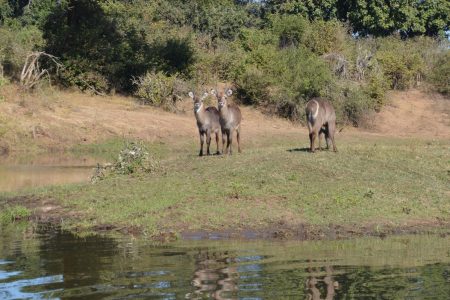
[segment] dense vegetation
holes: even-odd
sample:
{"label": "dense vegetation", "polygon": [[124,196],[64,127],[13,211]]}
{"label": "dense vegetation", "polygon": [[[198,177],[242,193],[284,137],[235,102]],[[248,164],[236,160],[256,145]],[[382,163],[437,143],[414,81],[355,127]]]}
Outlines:
{"label": "dense vegetation", "polygon": [[319,1],[281,0],[254,1],[236,0],[200,0],[196,1],[174,0],[99,0],[51,0],[29,1],[0,0],[0,86],[7,81],[18,81],[26,57],[32,51],[43,51],[57,57],[62,66],[57,68],[48,58],[43,57],[39,67],[48,69],[53,83],[68,87],[72,86],[102,94],[114,92],[133,93],[147,102],[170,107],[189,88],[199,88],[222,81],[233,83],[238,91],[238,97],[242,103],[256,105],[292,119],[302,118],[304,103],[313,96],[325,96],[332,100],[337,109],[339,119],[356,124],[366,112],[379,109],[384,103],[385,93],[388,89],[403,89],[427,82],[443,93],[449,93],[450,64],[448,41],[445,36],[449,29],[450,19],[450,3],[445,0],[423,1],[396,1],[334,0]]}

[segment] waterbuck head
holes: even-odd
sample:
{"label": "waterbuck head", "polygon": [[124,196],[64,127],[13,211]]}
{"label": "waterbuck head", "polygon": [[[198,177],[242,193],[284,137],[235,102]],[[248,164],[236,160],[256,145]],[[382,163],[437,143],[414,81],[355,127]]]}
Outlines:
{"label": "waterbuck head", "polygon": [[215,95],[218,101],[218,102],[219,110],[227,105],[227,98],[231,96],[233,92],[232,91],[231,89],[228,89],[223,92],[217,92],[214,88],[212,91],[211,89],[211,94]]}
{"label": "waterbuck head", "polygon": [[200,97],[194,95],[194,94],[192,91],[188,93],[189,97],[193,99],[194,103],[194,112],[197,113],[202,109],[203,105],[203,101],[208,95],[208,93],[206,92]]}

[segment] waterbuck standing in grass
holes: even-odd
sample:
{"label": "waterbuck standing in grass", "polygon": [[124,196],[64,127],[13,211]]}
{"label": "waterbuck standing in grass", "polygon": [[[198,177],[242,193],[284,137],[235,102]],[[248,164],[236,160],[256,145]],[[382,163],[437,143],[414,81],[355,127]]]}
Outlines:
{"label": "waterbuck standing in grass", "polygon": [[194,111],[199,131],[200,139],[200,149],[199,156],[203,156],[203,148],[205,136],[206,136],[207,150],[207,155],[210,155],[210,150],[211,134],[215,134],[217,149],[216,154],[220,154],[219,149],[219,132],[220,128],[219,117],[219,112],[216,107],[209,107],[205,108],[203,101],[208,95],[208,93],[204,93],[201,98],[195,96],[193,92],[189,92],[189,97],[193,98],[194,104]]}
{"label": "waterbuck standing in grass", "polygon": [[[227,98],[233,94],[231,88],[223,92],[217,92],[215,89],[211,90],[211,94],[215,95],[218,101],[219,112],[220,118],[220,123],[222,134],[222,152],[226,154],[227,153],[232,154],[232,140],[233,132],[236,131],[236,134],[238,146],[238,152],[241,153],[240,142],[241,116],[241,112],[238,106],[234,104],[228,104]],[[224,150],[225,134],[227,138],[227,143],[226,150]]]}
{"label": "waterbuck standing in grass", "polygon": [[324,133],[328,150],[329,148],[330,139],[333,145],[333,151],[338,152],[335,143],[334,136],[336,129],[336,116],[335,111],[331,103],[326,100],[319,98],[315,98],[306,103],[306,115],[309,132],[310,144],[310,151],[315,153],[315,145],[314,147],[316,136],[319,140],[319,150],[321,150],[321,135]]}

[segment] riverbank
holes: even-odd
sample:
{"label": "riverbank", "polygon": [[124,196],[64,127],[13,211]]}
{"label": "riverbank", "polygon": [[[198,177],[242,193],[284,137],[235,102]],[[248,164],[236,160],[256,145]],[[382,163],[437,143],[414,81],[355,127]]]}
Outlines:
{"label": "riverbank", "polygon": [[154,145],[150,148],[161,157],[162,172],[132,176],[113,176],[94,184],[58,186],[1,196],[1,206],[23,205],[32,211],[32,220],[61,223],[72,231],[115,231],[141,234],[158,239],[178,237],[190,232],[213,233],[235,236],[255,235],[265,237],[313,239],[370,235],[383,235],[399,232],[419,232],[433,229],[450,229],[450,207],[447,169],[450,145],[448,141],[392,138],[367,135],[363,139],[358,133],[339,136],[339,153],[324,151],[312,155],[298,142],[296,134],[290,136],[262,138],[255,144],[248,143],[243,153],[231,156],[196,157],[196,143],[187,141],[186,147],[166,149],[167,145]]}
{"label": "riverbank", "polygon": [[[114,231],[131,234],[141,234],[150,238],[163,240],[193,236],[214,236],[309,239],[343,238],[355,236],[437,231],[447,235],[450,230],[450,198],[448,164],[450,156],[449,126],[437,118],[432,122],[441,122],[439,130],[402,135],[380,130],[365,131],[346,128],[336,136],[339,153],[324,151],[313,154],[307,152],[308,141],[306,129],[277,118],[266,116],[248,107],[243,107],[243,153],[230,156],[197,157],[198,145],[195,123],[190,111],[173,114],[151,108],[127,109],[125,104],[112,103],[110,113],[118,118],[117,122],[100,122],[101,126],[122,126],[131,128],[125,139],[140,139],[146,142],[152,155],[160,161],[162,168],[159,172],[127,176],[112,176],[97,183],[58,186],[0,194],[0,207],[23,206],[30,210],[31,220],[55,223],[75,232],[95,232]],[[80,153],[116,156],[124,140],[118,133],[112,136],[105,135],[96,144],[90,139],[74,143],[69,136],[65,148]],[[413,130],[421,118],[410,125],[396,115],[396,127],[405,126],[403,133]],[[107,103],[92,103],[100,116],[107,117],[108,113],[97,106],[109,107]],[[445,118],[446,110],[442,108],[440,118]],[[83,103],[84,110],[89,111],[89,104]],[[393,113],[398,105],[387,108]],[[409,118],[419,113],[415,111]],[[131,131],[139,127],[141,131]]]}

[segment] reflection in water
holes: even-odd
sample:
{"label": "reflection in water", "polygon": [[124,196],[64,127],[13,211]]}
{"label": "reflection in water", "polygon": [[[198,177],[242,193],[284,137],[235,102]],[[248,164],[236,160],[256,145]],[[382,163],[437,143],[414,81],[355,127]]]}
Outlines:
{"label": "reflection in water", "polygon": [[326,292],[325,297],[322,297],[321,293],[317,285],[320,281],[314,274],[318,273],[317,268],[314,272],[313,268],[308,268],[308,272],[312,275],[306,280],[306,285],[309,290],[307,299],[312,300],[330,300],[334,299],[335,293],[335,288],[338,288],[339,285],[338,282],[333,280],[332,273],[332,266],[325,266],[326,274],[322,281],[326,286]]}
{"label": "reflection in water", "polygon": [[186,295],[186,298],[207,297],[215,299],[238,299],[236,292],[238,291],[237,280],[238,276],[237,267],[230,265],[233,259],[229,255],[227,252],[220,252],[201,251],[195,256],[196,264],[196,268],[192,282],[193,286],[196,287],[195,296],[190,295]]}
{"label": "reflection in water", "polygon": [[0,299],[46,298],[73,299],[115,299],[136,298],[169,299],[351,299],[369,298],[390,299],[447,299],[450,294],[450,243],[448,237],[422,236],[388,238],[383,240],[373,238],[348,241],[310,242],[245,242],[223,241],[182,241],[168,245],[154,245],[145,241],[125,238],[115,239],[104,237],[79,237],[64,232],[47,230],[30,232],[31,229],[15,225],[7,228],[0,226]]}

